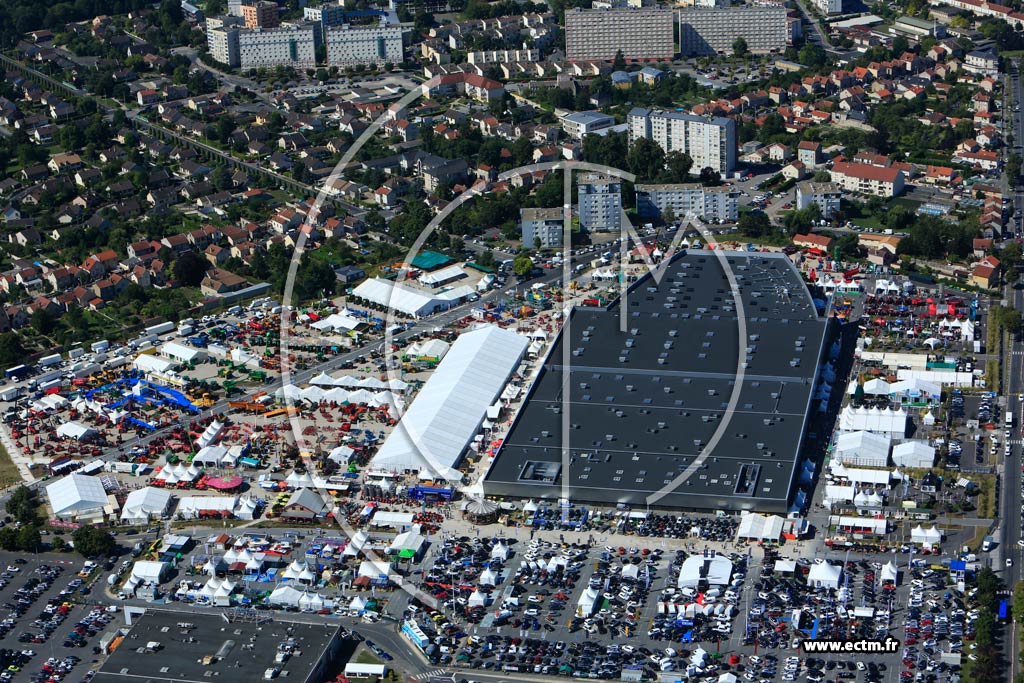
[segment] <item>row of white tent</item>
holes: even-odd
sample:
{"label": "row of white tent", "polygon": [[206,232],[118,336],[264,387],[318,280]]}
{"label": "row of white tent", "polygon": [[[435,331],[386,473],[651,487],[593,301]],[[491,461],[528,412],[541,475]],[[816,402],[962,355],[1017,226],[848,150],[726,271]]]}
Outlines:
{"label": "row of white tent", "polygon": [[171,485],[181,482],[193,482],[199,479],[202,475],[202,470],[194,464],[185,465],[184,463],[179,463],[172,465],[165,465],[155,478]]}
{"label": "row of white tent", "polygon": [[357,389],[381,390],[388,389],[398,392],[405,392],[408,388],[408,383],[398,379],[382,380],[372,377],[358,378],[350,376],[333,377],[323,372],[310,380],[310,384],[321,386],[328,386]]}
{"label": "row of white tent", "polygon": [[288,384],[278,389],[273,396],[278,400],[303,400],[313,403],[339,403],[360,404],[376,407],[387,406],[401,410],[404,405],[404,400],[389,391],[372,392],[366,389],[349,390],[337,387],[326,390],[318,386],[314,385],[301,389],[294,385]]}

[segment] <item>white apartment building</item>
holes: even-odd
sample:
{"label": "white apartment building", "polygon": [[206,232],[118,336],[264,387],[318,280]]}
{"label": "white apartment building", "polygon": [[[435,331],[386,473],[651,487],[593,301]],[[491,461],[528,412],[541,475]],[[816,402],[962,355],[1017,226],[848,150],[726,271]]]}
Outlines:
{"label": "white apartment building", "polygon": [[315,67],[315,37],[314,25],[307,23],[296,24],[284,23],[280,27],[248,29],[243,26],[237,17],[209,17],[206,24],[209,53],[213,59],[229,66],[247,69],[285,65],[296,67]]}
{"label": "white apartment building", "polygon": [[619,50],[626,60],[671,60],[675,54],[673,15],[671,8],[651,8],[585,9],[573,9],[565,13],[566,58],[570,61],[612,61]]}
{"label": "white apartment building", "polygon": [[515,63],[519,62],[528,63],[536,62],[540,61],[540,50],[535,48],[524,49],[504,50],[495,50],[473,51],[467,53],[467,60],[469,64]]}
{"label": "white apartment building", "polygon": [[691,214],[701,218],[706,221],[724,221],[729,222],[737,220],[740,192],[730,187],[705,187],[698,183],[676,183],[672,184],[657,184],[635,185],[637,214],[643,217],[662,217],[667,210],[671,210],[675,217],[679,219]]}
{"label": "white apartment building", "polygon": [[383,21],[379,24],[366,26],[346,25],[325,28],[325,36],[327,51],[327,63],[332,66],[383,64],[387,62],[398,63],[403,62],[402,28],[397,25],[389,25]]}
{"label": "white apartment building", "polygon": [[842,0],[813,0],[815,7],[822,13],[826,15],[833,14],[841,14],[843,10]]}
{"label": "white apartment building", "polygon": [[621,196],[621,181],[617,178],[600,174],[587,173],[578,178],[578,206],[580,230],[584,232],[603,231],[616,231],[620,229],[622,209]]}
{"label": "white apartment building", "polygon": [[313,24],[283,24],[279,27],[273,28],[239,29],[238,36],[239,67],[244,70],[281,65],[297,67],[312,67],[316,65],[315,44],[315,30]]}
{"label": "white apartment building", "polygon": [[564,224],[563,208],[557,207],[555,208],[526,208],[520,209],[521,218],[520,223],[523,247],[530,249],[534,248],[538,240],[542,249],[559,248],[563,246]]}
{"label": "white apartment building", "polygon": [[803,182],[798,184],[796,189],[797,209],[805,209],[813,205],[818,205],[823,219],[830,219],[834,213],[840,210],[842,193],[842,188],[834,183]]}
{"label": "white apartment building", "polygon": [[241,21],[236,17],[211,17],[206,19],[206,29],[209,55],[216,61],[229,66],[239,66],[239,52],[238,32]]}
{"label": "white apartment building", "polygon": [[697,171],[709,167],[721,174],[729,173],[735,168],[737,161],[737,140],[736,125],[733,120],[722,117],[706,117],[679,112],[669,112],[636,107],[630,111],[627,120],[630,145],[640,138],[648,138],[657,143],[666,154],[674,150],[688,154],[694,162],[693,169]]}
{"label": "white apartment building", "polygon": [[837,184],[847,191],[883,197],[894,197],[902,194],[904,187],[904,175],[902,171],[891,167],[881,167],[858,163],[835,162],[830,170],[832,182]]}
{"label": "white apartment building", "polygon": [[782,52],[786,49],[788,36],[787,12],[785,7],[768,7],[741,6],[725,8],[709,8],[699,7],[678,9],[680,44],[680,52],[684,55],[701,55],[732,54],[734,41],[739,37],[744,37],[749,51],[756,53]]}

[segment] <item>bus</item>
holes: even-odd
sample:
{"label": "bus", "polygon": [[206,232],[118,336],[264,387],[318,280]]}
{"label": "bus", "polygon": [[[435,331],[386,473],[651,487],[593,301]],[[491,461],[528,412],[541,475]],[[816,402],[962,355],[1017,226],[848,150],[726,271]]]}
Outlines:
{"label": "bus", "polygon": [[1012,411],[1005,411],[1005,429],[1012,429],[1014,424],[1014,420]]}

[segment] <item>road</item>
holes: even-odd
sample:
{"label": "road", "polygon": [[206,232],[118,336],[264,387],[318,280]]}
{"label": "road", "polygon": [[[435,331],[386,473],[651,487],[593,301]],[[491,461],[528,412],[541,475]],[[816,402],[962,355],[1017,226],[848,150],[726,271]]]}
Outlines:
{"label": "road", "polygon": [[[994,567],[998,572],[1001,568],[1006,587],[1012,589],[1021,578],[1024,561],[1024,547],[1018,546],[1018,540],[1023,539],[1022,520],[1024,498],[1021,494],[1022,475],[1020,465],[1022,451],[1021,424],[1024,419],[1024,402],[1019,401],[1018,396],[1024,395],[1024,343],[1011,339],[1003,354],[1006,383],[1004,390],[1007,402],[1005,409],[1013,411],[1017,419],[1012,440],[1012,456],[1006,459],[1002,474],[1001,491],[1002,496],[1000,538],[1000,560],[1005,562],[1005,558],[1013,558],[1013,567]],[[1007,115],[1012,123],[1012,128],[1015,144],[1020,144],[1024,139],[1024,112],[1013,112],[1014,103],[1024,101],[1024,93],[1019,72],[1019,61],[1015,60],[1010,65]],[[1012,626],[1012,635],[1006,639],[1010,650],[1006,655],[1010,668],[1010,679],[1014,681],[1019,663],[1020,641],[1016,634],[1017,624]],[[1015,288],[1016,275],[1008,277],[1005,293],[1008,305],[1024,313],[1024,290]],[[1024,193],[1014,189],[1007,192],[1017,209],[1024,207]],[[1004,175],[1004,183],[1015,182]]]}
{"label": "road", "polygon": [[[1006,90],[1010,94],[1007,98],[1005,114],[1011,122],[1011,130],[1016,148],[1020,154],[1019,146],[1024,145],[1024,111],[1013,111],[1014,106],[1020,103],[1024,103],[1024,83],[1021,78],[1020,71],[1020,60],[1012,60],[1009,64],[1009,71],[1010,87]],[[1010,197],[1015,210],[1024,210],[1024,193],[1019,186],[1012,188],[1008,187],[1011,181],[1015,184],[1017,180],[1005,178],[1006,185],[1004,189],[1004,196]],[[1019,235],[1020,229],[1020,221],[1012,221]]]}
{"label": "road", "polygon": [[811,31],[807,37],[814,42],[820,47],[825,50],[829,49],[830,45],[825,34],[817,20],[811,12],[805,7],[803,3],[798,0],[796,4],[806,21],[811,26]]}

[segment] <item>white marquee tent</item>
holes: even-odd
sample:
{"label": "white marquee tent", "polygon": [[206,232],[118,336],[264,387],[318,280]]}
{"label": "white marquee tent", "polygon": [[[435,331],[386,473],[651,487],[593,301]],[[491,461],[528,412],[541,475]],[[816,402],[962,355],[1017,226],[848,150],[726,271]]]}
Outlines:
{"label": "white marquee tent", "polygon": [[371,464],[373,468],[388,471],[427,471],[440,478],[457,481],[462,477],[455,468],[480,427],[489,406],[493,404],[523,357],[528,345],[527,338],[494,325],[486,325],[460,335],[405,414],[374,457]]}
{"label": "white marquee tent", "polygon": [[808,585],[815,587],[822,587],[834,589],[838,589],[841,581],[842,571],[840,567],[825,561],[811,566],[807,576]]}
{"label": "white marquee tent", "polygon": [[847,465],[870,467],[885,467],[888,463],[889,452],[891,444],[891,438],[885,434],[876,434],[866,431],[854,431],[840,434],[836,442],[834,454],[836,459]]}

